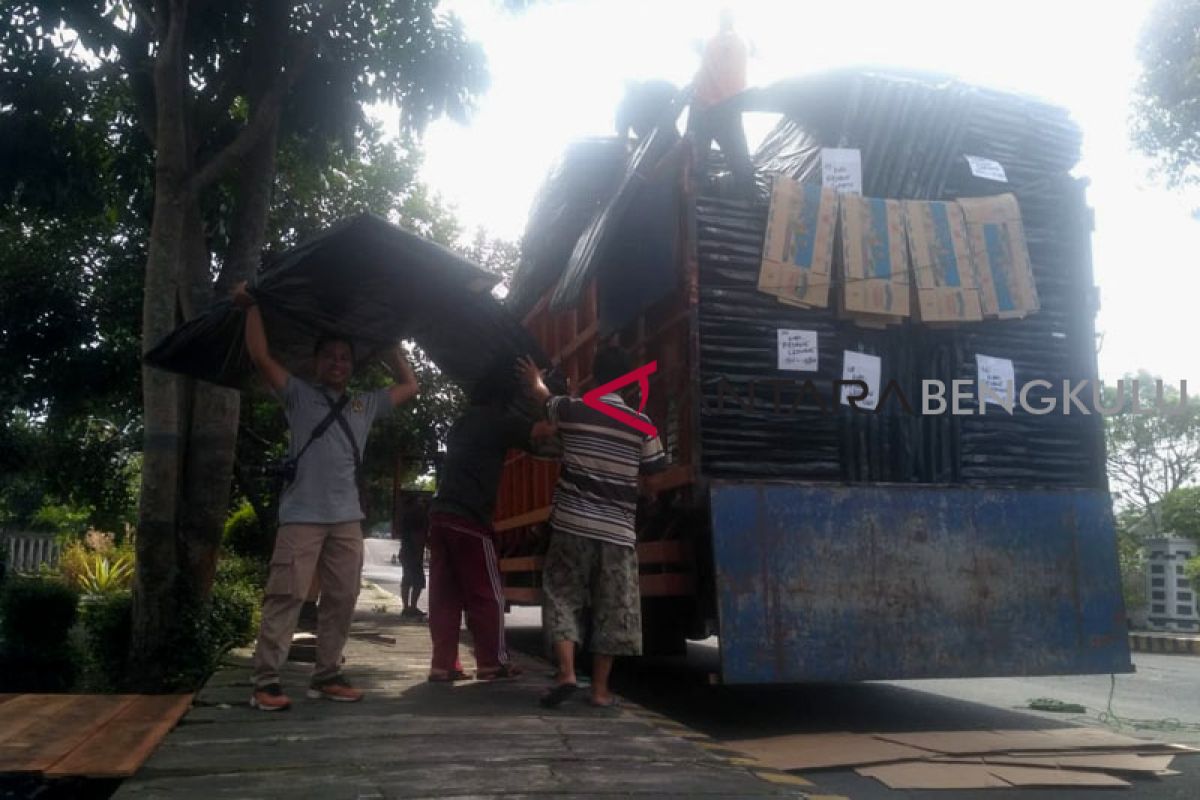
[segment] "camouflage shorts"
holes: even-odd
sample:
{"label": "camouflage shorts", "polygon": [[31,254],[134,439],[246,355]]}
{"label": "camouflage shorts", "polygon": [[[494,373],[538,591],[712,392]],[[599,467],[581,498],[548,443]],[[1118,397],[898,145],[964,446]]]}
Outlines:
{"label": "camouflage shorts", "polygon": [[607,655],[640,655],[642,651],[641,621],[637,554],[634,548],[555,531],[546,556],[542,574],[544,598],[543,613],[551,641],[582,641],[581,617],[585,607],[590,607],[592,616],[591,651]]}

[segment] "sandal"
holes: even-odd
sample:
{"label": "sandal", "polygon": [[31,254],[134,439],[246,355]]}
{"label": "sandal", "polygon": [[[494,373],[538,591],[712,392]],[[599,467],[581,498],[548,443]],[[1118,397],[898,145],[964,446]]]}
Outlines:
{"label": "sandal", "polygon": [[577,684],[571,683],[564,683],[557,685],[547,692],[539,699],[539,703],[542,707],[549,708],[555,708],[573,696],[579,690]]}
{"label": "sandal", "polygon": [[616,696],[612,696],[608,701],[602,702],[598,702],[590,697],[588,701],[588,705],[594,708],[605,709],[615,709],[619,708],[621,704],[619,700]]}
{"label": "sandal", "polygon": [[523,670],[509,662],[496,668],[492,668],[485,670],[477,670],[476,675],[476,680],[483,681],[494,681],[515,679],[523,674]]}
{"label": "sandal", "polygon": [[436,673],[430,673],[427,677],[428,682],[437,683],[452,683],[460,681],[468,680],[469,676],[463,670],[455,670],[444,674]]}

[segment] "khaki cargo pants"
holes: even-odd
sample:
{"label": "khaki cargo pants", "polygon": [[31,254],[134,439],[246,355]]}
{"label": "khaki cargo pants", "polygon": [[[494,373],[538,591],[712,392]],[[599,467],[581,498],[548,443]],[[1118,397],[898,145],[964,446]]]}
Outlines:
{"label": "khaki cargo pants", "polygon": [[363,560],[363,540],[360,523],[355,521],[329,525],[299,524],[281,525],[278,531],[265,592],[261,625],[254,656],[254,679],[256,688],[279,681],[279,671],[288,655],[299,615],[315,573],[319,574],[321,591],[318,615],[316,666],[312,677],[315,684],[338,676],[359,590]]}

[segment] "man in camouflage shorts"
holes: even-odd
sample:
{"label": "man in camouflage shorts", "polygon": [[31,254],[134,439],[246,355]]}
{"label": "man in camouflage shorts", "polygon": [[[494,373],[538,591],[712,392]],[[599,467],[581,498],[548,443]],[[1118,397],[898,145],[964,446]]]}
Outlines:
{"label": "man in camouflage shorts", "polygon": [[[576,693],[575,646],[582,641],[579,619],[584,606],[591,607],[593,618],[593,663],[591,704],[605,708],[616,704],[607,684],[615,656],[641,654],[641,619],[635,525],[640,473],[660,470],[666,462],[659,438],[641,432],[573,397],[550,395],[535,364],[525,358],[520,368],[530,396],[543,405],[548,420],[557,426],[564,452],[550,520],[553,534],[543,567],[544,614],[559,666],[554,686],[542,699],[542,706],[555,707]],[[616,348],[608,347],[597,350],[591,375],[597,387],[613,382],[631,371],[627,356]],[[639,418],[649,425],[649,419],[628,406],[616,392],[602,396],[600,401],[625,415]]]}

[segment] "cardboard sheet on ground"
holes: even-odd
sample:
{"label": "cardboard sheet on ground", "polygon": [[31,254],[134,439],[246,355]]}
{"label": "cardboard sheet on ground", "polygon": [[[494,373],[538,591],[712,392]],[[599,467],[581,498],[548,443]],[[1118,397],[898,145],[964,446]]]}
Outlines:
{"label": "cardboard sheet on ground", "polygon": [[[403,339],[414,339],[450,379],[469,387],[499,360],[528,352],[544,366],[547,362],[532,338],[489,292],[498,278],[442,246],[371,215],[361,215],[342,222],[273,259],[250,283],[263,314],[273,355],[295,374],[308,379],[314,341],[325,332],[350,338],[360,363]],[[224,298],[162,340],[145,358],[153,366],[234,388],[243,387],[254,372],[244,346],[244,314]]]}
{"label": "cardboard sheet on ground", "polygon": [[1071,786],[1080,787],[1128,787],[1128,782],[1114,776],[1099,772],[987,764],[919,762],[908,762],[857,768],[859,775],[874,778],[892,789],[962,789]]}
{"label": "cardboard sheet on ground", "polygon": [[973,731],[889,733],[874,734],[881,739],[946,754],[973,754],[1065,750],[1084,748],[1126,749],[1143,747],[1152,743],[1094,728],[1066,728],[1068,729]]}
{"label": "cardboard sheet on ground", "polygon": [[744,753],[778,770],[809,770],[872,764],[924,758],[935,755],[928,751],[879,739],[869,734],[839,733],[822,734],[801,734],[724,742],[723,746]]}

